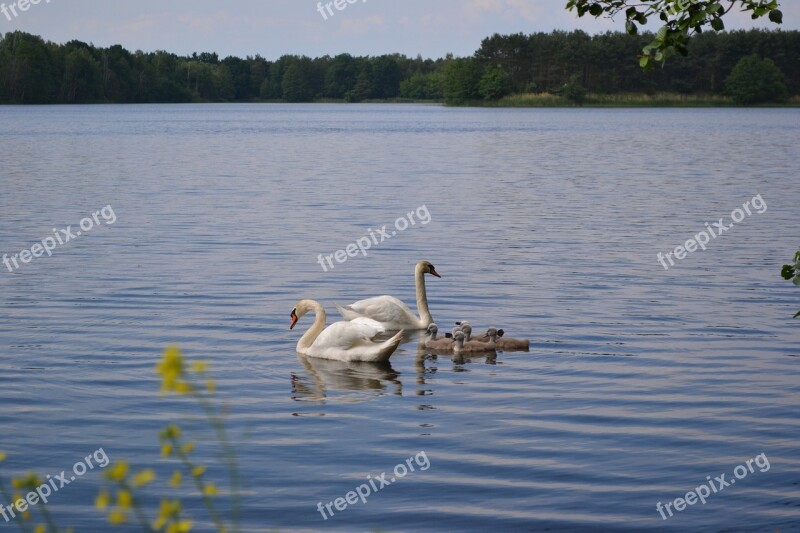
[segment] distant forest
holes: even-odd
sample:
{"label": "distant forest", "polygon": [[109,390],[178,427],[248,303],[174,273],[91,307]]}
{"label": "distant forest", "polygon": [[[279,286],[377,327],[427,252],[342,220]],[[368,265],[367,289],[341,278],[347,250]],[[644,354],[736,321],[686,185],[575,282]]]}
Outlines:
{"label": "distant forest", "polygon": [[652,41],[652,34],[605,33],[593,36],[581,31],[489,36],[471,58],[414,59],[398,54],[364,57],[345,54],[315,58],[287,54],[273,62],[258,56],[220,58],[214,52],[179,56],[165,51],[132,53],[119,45],[103,48],[75,40],[60,45],[20,31],[0,35],[0,103],[33,104],[223,102],[273,101],[302,102],[331,100],[352,102],[406,99],[460,103],[495,100],[512,93],[559,93],[569,84],[597,94],[670,92],[689,95],[725,95],[725,80],[743,57],[754,54],[771,59],[784,75],[788,96],[800,95],[800,32],[754,30],[698,34],[691,39],[688,57],[671,57],[665,65],[643,73],[636,59],[643,47]]}

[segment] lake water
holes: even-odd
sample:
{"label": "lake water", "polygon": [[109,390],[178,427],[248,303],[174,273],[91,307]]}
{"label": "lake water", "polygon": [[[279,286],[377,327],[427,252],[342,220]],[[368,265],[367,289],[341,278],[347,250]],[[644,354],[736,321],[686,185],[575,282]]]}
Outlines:
{"label": "lake water", "polygon": [[[196,457],[209,465],[208,477],[227,488],[213,432],[195,402],[160,394],[154,366],[168,344],[178,343],[188,358],[210,361],[245,485],[242,528],[251,531],[581,531],[592,530],[799,531],[800,527],[800,333],[800,291],[778,275],[798,248],[800,110],[490,110],[408,105],[188,105],[180,106],[0,107],[0,253],[15,254],[110,204],[116,217],[10,273],[0,264],[0,450],[9,453],[2,474],[57,474],[101,446],[111,459],[156,469],[160,479],[142,495],[151,516],[160,497],[179,494],[166,485],[175,464],[159,458],[158,430],[174,419],[197,446]],[[312,317],[289,332],[289,312],[302,297],[320,300],[335,320],[334,305],[384,293],[414,305],[413,266],[429,259],[444,278],[426,280],[433,317],[445,328],[460,319],[531,339],[531,351],[453,361],[450,356],[421,357],[414,342],[402,345],[387,366],[342,364],[298,357],[294,346]],[[95,471],[59,491],[49,506],[61,524],[83,531],[106,531],[104,517],[92,506],[101,478]],[[317,260],[425,205],[431,223],[416,225],[325,273]],[[666,271],[656,259],[714,223],[760,194],[766,205]],[[316,508],[350,492],[423,451],[430,464],[325,520]],[[738,482],[664,520],[656,509],[722,473]],[[199,532],[210,528],[200,500],[184,485],[184,503]],[[762,453],[770,464],[736,480],[734,470]]]}

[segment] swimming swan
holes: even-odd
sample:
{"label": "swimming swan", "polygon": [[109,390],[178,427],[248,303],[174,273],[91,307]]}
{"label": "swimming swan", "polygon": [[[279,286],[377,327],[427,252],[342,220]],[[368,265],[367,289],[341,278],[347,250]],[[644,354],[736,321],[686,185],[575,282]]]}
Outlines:
{"label": "swimming swan", "polygon": [[350,321],[362,317],[370,318],[378,322],[388,330],[406,329],[411,330],[426,329],[433,321],[428,306],[424,275],[429,274],[441,278],[433,265],[427,261],[420,261],[415,268],[415,278],[417,306],[420,317],[415,316],[405,303],[392,296],[380,296],[358,301],[345,307],[336,306],[344,319]]}
{"label": "swimming swan", "polygon": [[316,318],[313,324],[297,343],[297,352],[304,355],[321,358],[348,362],[353,361],[379,362],[388,361],[401,342],[405,332],[401,331],[387,341],[377,342],[372,339],[386,332],[386,328],[372,319],[361,317],[348,322],[344,321],[335,322],[326,328],[326,313],[321,304],[312,300],[301,300],[292,311],[290,329],[294,328],[300,318],[311,311],[315,312]]}

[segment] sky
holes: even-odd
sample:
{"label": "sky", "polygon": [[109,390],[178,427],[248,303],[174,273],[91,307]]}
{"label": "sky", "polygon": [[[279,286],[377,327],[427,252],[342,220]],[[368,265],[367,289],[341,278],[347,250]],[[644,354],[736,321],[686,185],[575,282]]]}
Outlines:
{"label": "sky", "polygon": [[[76,39],[104,47],[119,43],[129,50],[164,50],[181,55],[197,52],[216,52],[222,57],[233,55],[241,57],[258,54],[268,59],[275,59],[285,54],[302,54],[314,57],[344,53],[356,55],[376,55],[391,53],[437,58],[453,52],[457,57],[471,55],[480,45],[482,39],[493,34],[580,29],[592,33],[623,29],[624,20],[595,19],[588,16],[581,19],[565,9],[566,0],[355,0],[340,11],[332,6],[333,16],[322,6],[325,17],[319,12],[317,0],[40,0],[39,5],[29,5],[25,12],[17,10],[17,17],[0,15],[0,32],[22,30],[59,43]],[[784,0],[784,29],[800,29],[800,0]],[[729,29],[778,26],[767,21],[754,24],[748,15],[732,12],[725,21]],[[0,4],[16,6],[21,0],[0,0]]]}

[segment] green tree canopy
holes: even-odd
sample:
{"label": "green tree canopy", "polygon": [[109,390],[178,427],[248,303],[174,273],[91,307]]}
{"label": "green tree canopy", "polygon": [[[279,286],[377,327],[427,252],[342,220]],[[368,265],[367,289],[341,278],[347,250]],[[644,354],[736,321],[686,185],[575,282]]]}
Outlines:
{"label": "green tree canopy", "polygon": [[618,31],[590,36],[583,31],[496,35],[484,39],[473,57],[429,59],[392,54],[377,57],[344,55],[307,58],[287,54],[272,62],[259,56],[243,58],[220,57],[208,52],[181,56],[165,51],[131,52],[116,44],[107,48],[76,41],[60,45],[23,32],[0,34],[0,104],[109,103],[282,100],[305,101],[321,98],[344,99],[350,101],[398,97],[441,101],[447,88],[447,103],[460,105],[499,98],[506,93],[542,92],[561,93],[574,74],[589,94],[674,92],[703,96],[728,94],[724,83],[742,57],[756,53],[771,60],[784,73],[789,96],[800,95],[800,31],[769,31],[757,29],[745,31],[705,32],[688,39],[688,57],[677,56],[660,68],[642,72],[635,58],[656,36],[648,32],[632,35]]}
{"label": "green tree canopy", "polygon": [[480,80],[479,85],[479,94],[486,100],[496,100],[508,95],[511,91],[511,84],[509,76],[501,69],[497,67],[490,67],[485,71]]}
{"label": "green tree canopy", "polygon": [[465,58],[463,59],[452,59],[447,66],[445,70],[445,78],[444,95],[446,103],[458,105],[478,100],[480,96],[479,88],[482,75],[482,70],[478,61],[472,58]]}
{"label": "green tree canopy", "polygon": [[606,16],[613,17],[623,12],[626,20],[626,31],[630,34],[637,34],[640,26],[647,24],[653,18],[659,18],[663,23],[651,42],[643,48],[640,63],[642,67],[649,68],[653,61],[662,61],[675,52],[686,55],[689,38],[692,34],[701,33],[709,27],[715,31],[721,31],[725,28],[723,17],[738,6],[744,12],[749,12],[754,20],[768,15],[770,21],[781,24],[783,15],[779,8],[779,0],[730,0],[726,6],[719,0],[568,0],[567,9],[576,11],[580,17],[589,14],[595,17]]}
{"label": "green tree canopy", "polygon": [[725,83],[726,89],[736,102],[745,105],[784,101],[788,95],[784,75],[771,59],[762,59],[757,53],[744,57],[739,61]]}

